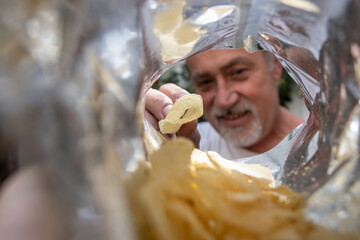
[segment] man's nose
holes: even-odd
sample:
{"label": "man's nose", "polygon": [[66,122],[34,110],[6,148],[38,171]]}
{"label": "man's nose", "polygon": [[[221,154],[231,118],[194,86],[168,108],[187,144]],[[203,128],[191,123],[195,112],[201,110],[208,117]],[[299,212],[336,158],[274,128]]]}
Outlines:
{"label": "man's nose", "polygon": [[215,105],[219,108],[228,108],[235,104],[238,99],[238,95],[234,88],[233,87],[228,85],[229,84],[218,84],[217,89],[216,97],[215,101]]}

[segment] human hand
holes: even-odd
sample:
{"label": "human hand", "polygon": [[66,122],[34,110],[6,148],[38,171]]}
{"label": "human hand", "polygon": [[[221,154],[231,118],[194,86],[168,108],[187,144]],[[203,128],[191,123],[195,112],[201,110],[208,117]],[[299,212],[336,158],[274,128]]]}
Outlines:
{"label": "human hand", "polygon": [[[159,132],[159,127],[158,122],[166,117],[175,101],[185,94],[189,94],[187,91],[181,88],[174,84],[169,83],[161,86],[159,90],[150,89],[146,92],[145,99],[145,117],[152,126]],[[176,134],[176,136],[180,136],[188,138],[193,141],[195,147],[199,148],[200,135],[197,129],[197,119],[188,123],[184,124]],[[165,135],[163,136],[168,139],[175,136]]]}

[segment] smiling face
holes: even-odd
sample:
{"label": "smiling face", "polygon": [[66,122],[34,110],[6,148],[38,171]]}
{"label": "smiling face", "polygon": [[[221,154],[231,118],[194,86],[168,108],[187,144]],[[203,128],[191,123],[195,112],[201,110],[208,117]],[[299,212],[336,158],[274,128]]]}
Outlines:
{"label": "smiling face", "polygon": [[192,56],[187,61],[187,65],[194,81],[196,92],[202,96],[204,105],[204,114],[207,119],[224,138],[230,140],[236,145],[242,147],[249,147],[255,144],[266,136],[274,125],[279,106],[279,102],[276,84],[274,83],[281,77],[281,66],[277,61],[272,68],[268,63],[263,52],[248,53],[245,49],[232,50],[223,49],[209,51]]}

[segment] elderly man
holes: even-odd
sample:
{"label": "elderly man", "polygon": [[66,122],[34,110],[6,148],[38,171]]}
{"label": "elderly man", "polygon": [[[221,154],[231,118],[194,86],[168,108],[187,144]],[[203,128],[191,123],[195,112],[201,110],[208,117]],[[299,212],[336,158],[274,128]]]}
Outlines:
{"label": "elderly man", "polygon": [[[204,115],[208,122],[202,123],[198,126],[196,121],[184,125],[176,135],[184,136],[193,140],[197,147],[201,135],[200,149],[215,151],[224,157],[230,159],[236,159],[266,152],[275,146],[296,127],[303,123],[303,119],[293,114],[279,104],[276,81],[280,79],[282,72],[282,67],[278,60],[270,53],[262,51],[250,53],[243,49],[232,50],[228,49],[217,49],[194,55],[187,60],[187,65],[192,77],[196,93],[203,97],[204,109]],[[173,84],[167,84],[161,87],[159,91],[152,89],[147,92],[146,97],[145,116],[153,126],[158,129],[157,122],[166,116],[175,100],[187,92]]]}

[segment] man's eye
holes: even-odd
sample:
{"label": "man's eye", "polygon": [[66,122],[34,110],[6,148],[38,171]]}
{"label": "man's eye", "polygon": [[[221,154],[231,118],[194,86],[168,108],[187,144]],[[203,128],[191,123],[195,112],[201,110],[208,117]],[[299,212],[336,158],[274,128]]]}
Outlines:
{"label": "man's eye", "polygon": [[228,76],[235,80],[243,80],[247,78],[248,76],[248,72],[246,68],[237,68],[235,69],[229,73],[230,75]]}
{"label": "man's eye", "polygon": [[233,75],[240,75],[241,74],[246,70],[242,68],[240,69],[236,69],[233,73]]}
{"label": "man's eye", "polygon": [[201,87],[201,86],[205,86],[209,85],[212,81],[208,79],[204,80],[202,80],[197,83],[197,85]]}

